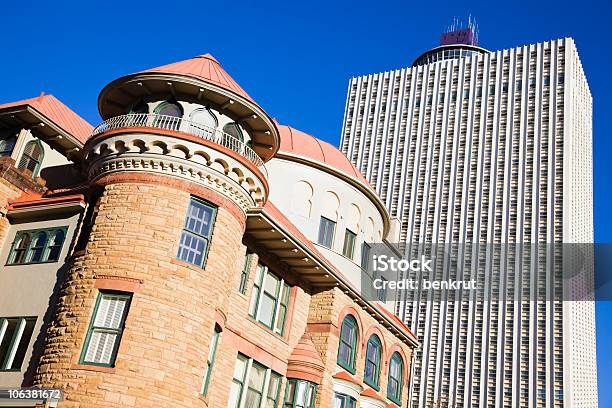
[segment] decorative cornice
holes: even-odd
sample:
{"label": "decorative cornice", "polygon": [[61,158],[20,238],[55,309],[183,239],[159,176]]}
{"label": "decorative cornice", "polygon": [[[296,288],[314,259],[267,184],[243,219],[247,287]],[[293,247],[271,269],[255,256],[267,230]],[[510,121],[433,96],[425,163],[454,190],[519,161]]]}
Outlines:
{"label": "decorative cornice", "polygon": [[267,192],[266,183],[259,172],[257,174],[237,160],[218,151],[195,143],[155,134],[122,134],[90,145],[87,157],[89,164],[89,181],[94,182],[99,179],[113,174],[130,172],[135,173],[149,173],[169,176],[185,180],[212,190],[230,199],[245,213],[250,208],[261,206],[265,203]]}

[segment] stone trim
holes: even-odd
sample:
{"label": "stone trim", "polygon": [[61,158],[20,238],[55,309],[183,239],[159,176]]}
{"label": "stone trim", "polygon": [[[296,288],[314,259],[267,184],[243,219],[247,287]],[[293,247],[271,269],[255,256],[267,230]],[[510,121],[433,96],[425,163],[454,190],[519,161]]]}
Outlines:
{"label": "stone trim", "polygon": [[141,290],[143,282],[143,280],[120,276],[106,275],[95,275],[94,278],[95,280],[94,287],[98,289],[104,289],[135,293]]}
{"label": "stone trim", "polygon": [[259,169],[255,172],[249,167],[244,165],[242,157],[236,158],[216,149],[210,148],[194,141],[188,141],[174,137],[140,132],[114,136],[90,146],[87,156],[89,166],[88,173],[91,183],[106,175],[121,172],[143,172],[168,175],[190,181],[218,192],[234,201],[244,212],[251,207],[264,205],[268,195],[267,181]]}
{"label": "stone trim", "polygon": [[363,348],[364,340],[363,321],[362,323],[360,314],[358,310],[352,306],[345,306],[339,314],[337,326],[339,335],[341,333],[342,323],[344,319],[348,314],[354,317],[357,323],[358,328],[357,339],[357,344],[362,346],[359,348]]}
{"label": "stone trim", "polygon": [[76,370],[82,370],[98,372],[104,373],[108,373],[112,374],[116,372],[116,368],[114,367],[108,367],[93,365],[76,364],[72,364],[70,368]]}
{"label": "stone trim", "polygon": [[377,335],[381,343],[382,350],[381,351],[381,359],[388,354],[386,353],[387,347],[385,338],[381,329],[378,326],[374,325],[368,328],[364,335],[364,339],[362,348],[362,352],[365,353],[367,352],[367,345],[370,338],[373,334]]}
{"label": "stone trim", "polygon": [[[179,190],[186,191],[195,196],[210,202],[228,211],[240,224],[243,230],[246,228],[246,214],[236,203],[217,192],[201,186],[196,185],[189,181],[174,178],[168,175],[140,173],[116,173],[107,175],[97,180],[96,184],[102,186],[109,184],[124,183],[147,183],[155,185],[163,185],[175,188]],[[176,260],[172,260],[183,266],[194,267],[193,265]]]}
{"label": "stone trim", "polygon": [[239,331],[227,325],[224,334],[224,342],[229,345],[240,353],[245,355],[250,358],[251,358],[282,375],[285,376],[287,369],[287,362],[282,360],[272,353],[274,351],[269,351],[255,344],[243,337]]}
{"label": "stone trim", "polygon": [[129,128],[125,128],[110,130],[100,134],[88,140],[88,144],[101,141],[118,134],[135,133],[143,133],[167,135],[200,144],[220,151],[225,154],[234,158],[242,163],[258,176],[264,183],[266,187],[265,190],[269,190],[267,182],[264,175],[259,168],[238,153],[219,144],[213,142],[187,133],[167,129],[139,127],[133,127]]}

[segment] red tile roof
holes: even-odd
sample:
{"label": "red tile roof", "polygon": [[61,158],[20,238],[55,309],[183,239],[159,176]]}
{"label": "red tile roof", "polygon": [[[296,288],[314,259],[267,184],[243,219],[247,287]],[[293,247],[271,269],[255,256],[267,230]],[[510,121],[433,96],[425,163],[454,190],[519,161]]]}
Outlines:
{"label": "red tile roof", "polygon": [[28,191],[24,192],[19,196],[12,199],[8,200],[8,210],[10,211],[25,208],[37,207],[56,204],[85,203],[85,197],[84,193],[88,190],[88,185],[77,185],[69,188],[54,190],[47,190],[42,193],[33,191]]}
{"label": "red tile roof", "polygon": [[329,143],[318,139],[306,133],[286,125],[276,124],[279,129],[281,142],[279,150],[280,153],[284,152],[302,156],[327,165],[348,175],[358,180],[370,188],[369,183],[362,174],[341,151]]}
{"label": "red tile roof", "polygon": [[10,108],[25,106],[30,106],[46,117],[56,125],[84,144],[94,128],[89,123],[51,94],[46,95],[42,93],[37,97],[9,103],[0,104],[0,110]]}
{"label": "red tile roof", "polygon": [[144,73],[167,73],[187,76],[206,81],[221,87],[247,99],[248,100],[254,102],[253,100],[235,80],[225,71],[217,60],[210,54],[204,54],[193,58],[142,71]]}
{"label": "red tile roof", "polygon": [[376,399],[383,401],[387,401],[375,391],[371,388],[367,387],[359,394],[362,396],[369,397],[375,399]]}
{"label": "red tile roof", "polygon": [[293,350],[288,360],[286,378],[296,378],[314,382],[320,384],[324,371],[324,364],[315,346],[309,333],[305,332],[302,336]]}
{"label": "red tile roof", "polygon": [[338,379],[344,380],[350,382],[357,384],[360,384],[360,382],[348,373],[345,371],[341,371],[333,375],[333,378]]}

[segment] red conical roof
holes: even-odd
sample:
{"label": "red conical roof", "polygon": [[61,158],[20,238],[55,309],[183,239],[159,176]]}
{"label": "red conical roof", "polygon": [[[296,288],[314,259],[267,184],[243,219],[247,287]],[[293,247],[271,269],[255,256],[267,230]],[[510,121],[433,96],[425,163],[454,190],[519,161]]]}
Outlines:
{"label": "red conical roof", "polygon": [[324,370],[324,364],[321,357],[316,349],[309,333],[305,332],[294,349],[288,360],[287,372],[286,377],[300,379],[320,384]]}
{"label": "red conical roof", "polygon": [[222,67],[218,61],[210,54],[207,53],[193,58],[142,71],[142,73],[152,72],[174,74],[187,76],[206,81],[230,91],[252,102],[255,102]]}

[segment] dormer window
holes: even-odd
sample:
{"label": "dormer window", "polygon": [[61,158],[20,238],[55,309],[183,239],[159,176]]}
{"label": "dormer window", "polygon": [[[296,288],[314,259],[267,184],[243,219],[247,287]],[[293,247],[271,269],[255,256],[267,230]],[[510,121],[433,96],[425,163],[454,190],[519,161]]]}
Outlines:
{"label": "dormer window", "polygon": [[23,154],[18,166],[19,169],[27,169],[31,171],[33,178],[37,176],[40,170],[41,165],[44,155],[44,151],[41,141],[34,140],[27,143],[24,149]]}
{"label": "dormer window", "polygon": [[244,138],[242,132],[237,123],[233,122],[226,124],[223,129],[224,132],[233,137],[241,141],[242,142],[244,142]]}

